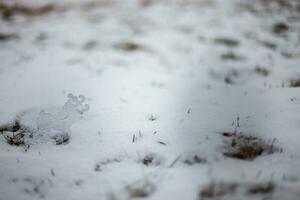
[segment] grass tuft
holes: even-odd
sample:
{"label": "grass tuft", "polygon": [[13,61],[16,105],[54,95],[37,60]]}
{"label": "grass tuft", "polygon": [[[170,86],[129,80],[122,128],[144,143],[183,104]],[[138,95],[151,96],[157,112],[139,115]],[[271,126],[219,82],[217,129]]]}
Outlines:
{"label": "grass tuft", "polygon": [[278,149],[274,147],[274,144],[275,140],[273,140],[271,144],[269,144],[265,142],[261,139],[257,137],[249,135],[247,135],[241,132],[239,134],[235,133],[226,132],[222,133],[224,140],[226,144],[226,149],[223,153],[224,156],[243,160],[247,160],[251,161],[260,156],[264,154],[268,155],[273,153],[278,150]]}

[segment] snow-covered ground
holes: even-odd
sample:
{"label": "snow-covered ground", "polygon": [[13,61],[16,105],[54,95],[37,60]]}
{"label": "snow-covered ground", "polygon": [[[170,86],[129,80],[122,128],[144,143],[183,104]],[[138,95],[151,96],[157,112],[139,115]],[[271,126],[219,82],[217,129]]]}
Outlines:
{"label": "snow-covered ground", "polygon": [[[31,0],[7,1],[0,3],[1,18],[0,25],[0,123],[2,129],[0,136],[0,200],[49,199],[53,200],[138,199],[261,199],[295,200],[300,199],[300,88],[300,7],[296,1],[264,0],[249,1],[245,0],[173,0],[158,1],[111,0],[92,2],[73,0],[64,1],[54,0]],[[242,158],[227,152],[235,149],[241,139],[249,145],[262,146],[257,157]],[[13,145],[16,134],[21,145]]]}

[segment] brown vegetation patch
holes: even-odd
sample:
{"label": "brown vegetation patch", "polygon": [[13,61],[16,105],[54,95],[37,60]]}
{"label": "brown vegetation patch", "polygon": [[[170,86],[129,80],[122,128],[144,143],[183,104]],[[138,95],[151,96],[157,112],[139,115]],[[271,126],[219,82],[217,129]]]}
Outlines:
{"label": "brown vegetation patch", "polygon": [[236,134],[238,133],[232,133],[226,132],[222,134],[225,140],[224,140],[226,144],[226,149],[223,153],[224,156],[243,160],[253,160],[257,157],[262,155],[263,154],[271,154],[278,150],[278,149],[274,147],[274,143],[275,141],[274,139],[271,144],[268,144],[261,139],[257,137],[249,135],[247,135],[241,132],[242,133]]}
{"label": "brown vegetation patch", "polygon": [[293,79],[295,80],[291,80],[290,83],[290,87],[300,87],[300,79]]}
{"label": "brown vegetation patch", "polygon": [[127,191],[128,191],[130,197],[133,198],[144,198],[149,196],[155,192],[156,188],[154,184],[148,181],[146,181],[144,182],[135,184],[127,187]]}
{"label": "brown vegetation patch", "polygon": [[231,61],[240,61],[246,59],[242,56],[238,55],[235,53],[231,51],[221,54],[221,58],[222,60]]}
{"label": "brown vegetation patch", "polygon": [[4,20],[11,20],[11,17],[15,15],[34,16],[40,16],[48,14],[54,12],[61,12],[74,9],[77,9],[86,11],[101,7],[109,6],[113,4],[114,0],[91,0],[86,2],[78,3],[69,3],[59,4],[49,3],[44,5],[38,6],[36,6],[28,5],[20,3],[10,3],[0,2],[0,12]]}
{"label": "brown vegetation patch", "polygon": [[279,23],[275,23],[272,27],[272,32],[275,34],[282,34],[288,31],[289,29],[289,27],[286,23],[282,22],[277,22]]}
{"label": "brown vegetation patch", "polygon": [[57,7],[57,6],[53,4],[48,4],[38,7],[34,7],[22,4],[17,3],[11,4],[7,4],[3,2],[1,3],[0,4],[0,11],[2,15],[3,19],[8,20],[14,15],[16,14],[32,16],[37,16],[46,14],[51,12],[58,8]]}
{"label": "brown vegetation patch", "polygon": [[270,71],[266,68],[258,66],[255,68],[255,72],[260,75],[265,77],[269,75],[270,73]]}
{"label": "brown vegetation patch", "polygon": [[24,136],[26,136],[22,133],[17,133],[19,134],[5,135],[5,138],[8,144],[17,146],[24,145]]}
{"label": "brown vegetation patch", "polygon": [[133,42],[122,42],[124,43],[120,43],[116,45],[115,44],[115,48],[125,51],[130,52],[136,51],[142,48],[141,47],[141,46]]}
{"label": "brown vegetation patch", "polygon": [[223,197],[227,196],[228,198],[240,195],[250,195],[255,195],[259,194],[263,197],[268,197],[272,195],[276,188],[276,185],[272,182],[264,182],[246,183],[224,182],[214,183],[216,182],[212,182],[206,186],[201,190],[199,194],[199,198],[200,200],[211,199],[226,199]]}
{"label": "brown vegetation patch", "polygon": [[256,13],[263,13],[265,14],[267,12],[279,14],[277,13],[280,12],[289,11],[291,14],[291,11],[297,11],[299,8],[299,1],[295,0],[253,0],[251,1],[241,1],[244,3],[241,3],[241,7],[251,12]]}
{"label": "brown vegetation patch", "polygon": [[231,38],[221,37],[214,39],[214,43],[216,44],[232,47],[237,47],[239,45],[239,41]]}
{"label": "brown vegetation patch", "polygon": [[21,125],[19,121],[20,120],[15,120],[14,122],[1,125],[0,128],[0,132],[2,132],[2,133],[6,131],[11,132],[16,132],[20,130],[21,129]]}
{"label": "brown vegetation patch", "polygon": [[0,42],[2,42],[16,39],[19,37],[15,34],[10,34],[0,33]]}
{"label": "brown vegetation patch", "polygon": [[25,141],[25,136],[32,137],[32,134],[27,129],[27,128],[22,125],[19,121],[20,120],[16,120],[11,123],[8,123],[0,126],[0,131],[4,136],[4,137],[8,144],[18,146],[25,145],[24,139]]}
{"label": "brown vegetation patch", "polygon": [[221,183],[217,184],[213,182],[212,182],[201,190],[199,196],[200,196],[200,200],[208,199],[212,199],[219,198],[228,194],[233,193],[234,193],[238,185],[235,183]]}
{"label": "brown vegetation patch", "polygon": [[275,188],[275,184],[272,182],[268,182],[266,183],[258,183],[249,185],[247,192],[250,194],[264,194],[271,193],[273,192]]}

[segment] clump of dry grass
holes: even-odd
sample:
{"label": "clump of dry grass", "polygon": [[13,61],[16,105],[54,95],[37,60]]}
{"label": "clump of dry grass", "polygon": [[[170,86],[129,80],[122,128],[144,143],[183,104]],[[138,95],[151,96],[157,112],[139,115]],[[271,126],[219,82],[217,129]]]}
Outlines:
{"label": "clump of dry grass", "polygon": [[245,59],[243,56],[238,55],[235,53],[231,51],[229,51],[227,52],[220,55],[222,56],[220,56],[222,60],[231,61],[241,61]]}
{"label": "clump of dry grass", "polygon": [[266,68],[259,66],[258,65],[255,69],[255,71],[256,73],[261,75],[265,77],[267,77],[270,73],[270,71]]}
{"label": "clump of dry grass", "polygon": [[230,47],[235,47],[239,46],[239,41],[235,39],[224,37],[217,37],[219,38],[215,38],[214,41],[215,44],[222,45]]}
{"label": "clump of dry grass", "polygon": [[298,0],[255,0],[249,1],[245,0],[247,1],[240,1],[243,3],[239,3],[242,9],[243,7],[244,9],[254,13],[262,13],[264,14],[268,12],[270,13],[274,13],[278,14],[278,12],[281,12],[288,11],[291,13],[293,13],[293,11],[299,12],[298,10],[300,5]]}
{"label": "clump of dry grass", "polygon": [[273,140],[271,144],[269,144],[265,142],[261,139],[257,137],[245,134],[241,132],[237,134],[237,133],[224,132],[222,135],[223,135],[226,145],[225,149],[226,149],[223,153],[224,156],[243,160],[253,160],[259,156],[263,154],[271,154],[278,150],[278,149],[274,147],[274,144],[275,140]]}
{"label": "clump of dry grass", "polygon": [[238,196],[238,193],[246,195],[255,195],[259,194],[263,197],[267,197],[269,195],[273,195],[271,194],[275,191],[276,187],[275,183],[269,181],[267,182],[243,183],[231,182],[220,182],[218,183],[212,182],[206,186],[201,190],[199,194],[199,198],[200,200],[211,199],[222,199],[226,196],[230,199],[229,197]]}
{"label": "clump of dry grass", "polygon": [[250,184],[247,189],[247,192],[250,194],[263,194],[272,193],[275,189],[275,184],[272,182],[265,182],[267,183],[262,183]]}
{"label": "clump of dry grass", "polygon": [[200,200],[209,199],[221,198],[221,197],[231,193],[231,194],[234,193],[238,185],[235,183],[221,183],[217,184],[213,182],[210,183],[210,184],[206,186],[201,190],[199,195],[200,199]]}
{"label": "clump of dry grass", "polygon": [[16,39],[19,37],[15,34],[9,33],[0,33],[0,42],[3,42]]}
{"label": "clump of dry grass", "polygon": [[21,125],[19,121],[20,120],[16,120],[11,123],[4,124],[0,126],[0,132],[2,132],[2,133],[6,131],[11,132],[16,132],[20,130],[21,129]]}
{"label": "clump of dry grass", "polygon": [[148,165],[152,164],[152,163],[154,159],[153,155],[146,155],[143,160],[144,161],[142,161],[144,165],[148,166]]}
{"label": "clump of dry grass", "polygon": [[190,165],[198,164],[202,164],[207,162],[206,159],[196,154],[191,157],[185,159],[184,162],[185,164]]}
{"label": "clump of dry grass", "polygon": [[1,13],[3,19],[8,21],[11,20],[14,15],[20,15],[32,17],[38,16],[42,16],[53,12],[62,12],[73,9],[80,9],[84,11],[88,11],[96,8],[99,7],[109,6],[113,4],[114,0],[90,0],[85,2],[77,3],[70,3],[72,2],[61,4],[49,3],[43,4],[45,5],[38,6],[26,5],[28,4],[18,2],[10,3],[0,1],[0,15]]}
{"label": "clump of dry grass", "polygon": [[32,134],[18,121],[20,120],[16,120],[11,123],[8,123],[0,126],[0,131],[4,136],[4,137],[8,144],[18,146],[25,145],[25,136],[27,135],[32,138]]}
{"label": "clump of dry grass", "polygon": [[8,144],[18,146],[26,144],[24,142],[24,138],[25,134],[21,133],[15,134],[14,133],[11,135],[6,135],[4,136]]}
{"label": "clump of dry grass", "polygon": [[13,4],[7,4],[3,2],[1,2],[0,5],[0,12],[2,15],[3,19],[8,20],[10,20],[11,17],[16,14],[26,15],[30,16],[34,16],[43,15],[53,11],[57,8],[56,5],[52,4],[48,4],[38,7],[31,7],[27,5],[17,3]]}
{"label": "clump of dry grass", "polygon": [[[18,146],[24,146],[24,145],[28,147],[30,145],[26,145],[26,139],[34,137],[33,136],[34,130],[31,129],[22,124],[19,120],[14,120],[13,122],[1,125],[0,127],[0,131],[4,136],[4,137],[8,144]],[[56,145],[66,144],[68,143],[70,139],[70,135],[68,131],[64,131],[66,132],[59,133],[53,136],[52,138],[55,142]]]}
{"label": "clump of dry grass", "polygon": [[290,87],[300,87],[300,79],[294,79],[290,81]]}
{"label": "clump of dry grass", "polygon": [[282,34],[288,31],[289,29],[289,27],[286,23],[282,22],[277,22],[279,23],[275,23],[272,27],[272,32],[275,34]]}
{"label": "clump of dry grass", "polygon": [[115,48],[119,49],[123,51],[129,52],[133,52],[138,50],[142,48],[141,47],[140,45],[133,42],[124,42],[120,43],[116,45],[115,44]]}
{"label": "clump of dry grass", "polygon": [[158,166],[162,164],[163,164],[164,160],[165,159],[161,156],[155,153],[147,153],[138,160],[139,163],[142,163],[147,166]]}
{"label": "clump of dry grass", "polygon": [[156,188],[154,184],[149,181],[144,181],[141,183],[137,183],[127,187],[127,191],[128,191],[130,197],[133,198],[143,198],[147,197],[151,195],[155,192]]}

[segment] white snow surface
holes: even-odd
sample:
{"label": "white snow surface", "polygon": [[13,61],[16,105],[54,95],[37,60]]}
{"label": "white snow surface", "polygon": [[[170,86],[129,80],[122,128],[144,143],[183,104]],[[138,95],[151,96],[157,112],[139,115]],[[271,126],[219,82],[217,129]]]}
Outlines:
{"label": "white snow surface", "polygon": [[[300,78],[300,11],[282,10],[275,6],[266,11],[258,4],[240,0],[154,1],[147,6],[141,6],[141,2],[126,0],[96,5],[92,8],[80,9],[86,1],[29,0],[3,2],[37,7],[51,3],[67,7],[67,9],[36,16],[16,14],[9,20],[0,19],[0,34],[16,34],[18,38],[0,42],[0,125],[18,118],[23,125],[35,131],[29,147],[9,145],[0,133],[0,200],[18,200],[41,199],[58,200],[135,199],[128,191],[128,186],[149,182],[154,185],[154,191],[143,199],[183,200],[200,199],[201,190],[212,182],[258,183],[268,181],[274,182],[277,186],[269,199],[300,199],[300,117],[300,88],[289,86],[291,81]],[[269,155],[262,155],[251,161],[224,157],[223,132],[231,132],[235,129],[237,117],[239,120],[239,131],[258,137],[270,144],[275,138],[275,146],[283,150]],[[48,134],[55,129],[70,131],[70,139],[67,144],[57,145]],[[64,109],[69,95],[81,96],[90,108],[74,106],[66,113]],[[241,193],[220,196],[219,199],[262,199],[264,194],[245,194]],[[289,30],[281,36],[272,32],[272,27],[280,21],[289,25]],[[216,38],[228,38],[238,41],[237,45],[228,46],[214,42]],[[190,165],[183,162],[195,155],[201,156],[207,162]],[[222,59],[222,54],[232,52],[242,59]],[[150,165],[143,164],[143,158],[148,155],[154,156],[154,162]],[[257,72],[257,66],[269,70],[267,77]],[[137,44],[130,52],[119,46]],[[275,48],[266,47],[263,42],[275,44]],[[251,11],[248,6],[257,8],[258,12]],[[40,132],[39,126],[48,127]],[[42,112],[50,115],[41,117]],[[85,112],[78,112],[79,107]]]}

